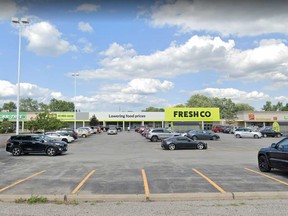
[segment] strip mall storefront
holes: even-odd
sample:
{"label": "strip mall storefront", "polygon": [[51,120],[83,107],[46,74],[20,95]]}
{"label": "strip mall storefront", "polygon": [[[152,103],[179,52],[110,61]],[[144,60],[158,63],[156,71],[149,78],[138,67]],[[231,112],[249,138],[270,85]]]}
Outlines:
{"label": "strip mall storefront", "polygon": [[213,124],[219,124],[220,120],[220,115],[219,108],[166,108],[165,111],[165,122],[169,122],[174,131],[184,131],[190,129],[202,129],[209,130],[212,128]]}
{"label": "strip mall storefront", "polygon": [[[190,129],[211,129],[213,125],[227,125],[224,120],[220,120],[220,115],[219,108],[166,108],[164,112],[77,112],[76,115],[72,112],[53,112],[56,118],[69,123],[72,129],[74,125],[74,121],[76,121],[76,127],[89,126],[90,120],[94,115],[98,119],[99,125],[108,126],[114,125],[125,130],[129,127],[132,129],[139,126],[158,127],[171,127],[173,130],[182,131]],[[256,111],[254,112],[241,112],[237,114],[237,118],[234,125],[242,127],[256,126],[260,127],[271,126],[276,123],[279,124],[280,131],[288,132],[288,112],[272,112]],[[24,132],[25,123],[31,119],[36,117],[37,113],[21,112],[19,120],[20,122],[20,131]],[[6,120],[16,122],[16,112],[0,112],[0,121]]]}
{"label": "strip mall storefront", "polygon": [[279,111],[275,112],[276,111],[267,111],[249,112],[245,111],[247,112],[239,112],[237,115],[237,119],[236,121],[238,126],[247,127],[251,126],[266,127],[273,127],[273,124],[278,124],[279,126],[280,131],[284,132],[288,132],[288,112],[284,111],[283,112]]}

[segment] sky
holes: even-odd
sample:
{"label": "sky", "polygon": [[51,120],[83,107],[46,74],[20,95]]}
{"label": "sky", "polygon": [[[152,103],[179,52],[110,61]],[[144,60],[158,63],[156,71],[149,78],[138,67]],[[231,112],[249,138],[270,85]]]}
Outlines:
{"label": "sky", "polygon": [[[247,103],[259,111],[268,100],[275,104],[280,101],[285,105],[288,101],[287,87],[288,81],[288,45],[287,41],[288,25],[288,2],[284,0],[243,0],[239,1],[225,0],[145,0],[69,0],[0,0],[0,106],[11,101],[16,103],[17,99],[19,36],[21,30],[20,73],[20,98],[30,98],[49,105],[51,98],[74,102],[77,109],[83,112],[126,111],[141,111],[148,107],[166,108],[186,103],[192,95],[199,94],[207,96],[231,99],[235,103]],[[29,24],[19,26],[11,22],[12,17],[29,18]]]}

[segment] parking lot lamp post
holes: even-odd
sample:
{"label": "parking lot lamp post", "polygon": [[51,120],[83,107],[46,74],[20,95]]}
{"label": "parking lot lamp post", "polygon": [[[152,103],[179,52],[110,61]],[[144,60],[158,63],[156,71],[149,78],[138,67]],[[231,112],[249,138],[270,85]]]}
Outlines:
{"label": "parking lot lamp post", "polygon": [[20,74],[21,56],[21,45],[22,31],[22,27],[29,24],[29,20],[26,18],[22,18],[20,19],[16,17],[13,17],[11,21],[18,27],[19,31],[19,37],[18,54],[18,71],[17,88],[17,103],[16,120],[16,135],[20,134],[19,133],[19,115],[20,95]]}
{"label": "parking lot lamp post", "polygon": [[76,79],[78,75],[79,77],[79,73],[72,73],[72,75],[74,78],[74,130],[76,130]]}

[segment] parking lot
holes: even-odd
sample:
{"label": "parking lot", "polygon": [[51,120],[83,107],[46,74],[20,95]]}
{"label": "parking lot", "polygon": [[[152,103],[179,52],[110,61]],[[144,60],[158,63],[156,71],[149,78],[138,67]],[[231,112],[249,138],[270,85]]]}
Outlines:
{"label": "parking lot", "polygon": [[161,149],[160,142],[151,142],[135,132],[130,132],[121,132],[116,135],[109,135],[103,133],[80,139],[73,143],[69,144],[68,152],[60,156],[50,157],[43,155],[23,155],[19,157],[14,157],[3,148],[0,148],[0,195],[21,195],[34,194],[57,195],[132,195],[149,197],[155,195],[163,195],[195,193],[213,193],[222,194],[242,192],[286,192],[288,187],[287,172],[274,170],[270,173],[260,173],[257,164],[257,153],[259,148],[268,146],[282,138],[236,139],[233,135],[220,133],[220,140],[214,141],[208,141],[208,150],[180,150],[170,151]]}

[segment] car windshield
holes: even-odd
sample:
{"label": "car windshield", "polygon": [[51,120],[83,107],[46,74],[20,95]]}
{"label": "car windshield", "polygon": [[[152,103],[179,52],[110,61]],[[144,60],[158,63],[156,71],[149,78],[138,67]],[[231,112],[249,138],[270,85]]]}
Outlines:
{"label": "car windshield", "polygon": [[48,142],[49,142],[56,140],[46,135],[42,135],[41,138],[42,139]]}

